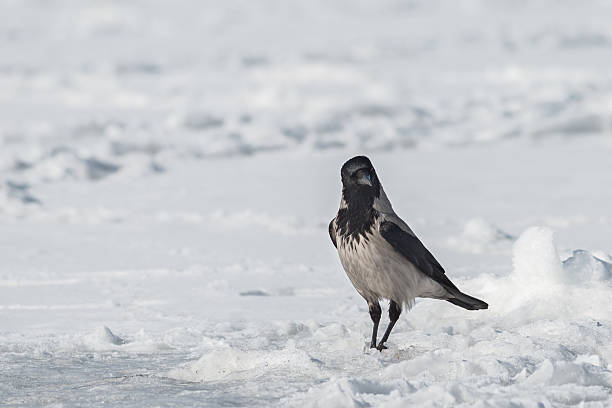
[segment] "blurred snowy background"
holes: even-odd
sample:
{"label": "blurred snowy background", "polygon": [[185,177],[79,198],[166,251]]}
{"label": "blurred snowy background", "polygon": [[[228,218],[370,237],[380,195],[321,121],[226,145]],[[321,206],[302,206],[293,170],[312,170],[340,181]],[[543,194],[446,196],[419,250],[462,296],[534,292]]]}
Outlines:
{"label": "blurred snowy background", "polygon": [[[75,405],[167,406],[270,405],[309,406],[609,406],[612,402],[612,237],[612,4],[606,1],[518,0],[408,1],[141,1],[0,0],[0,347],[0,402],[14,406]],[[363,350],[371,327],[366,305],[349,284],[327,235],[327,224],[336,212],[340,195],[339,167],[354,154],[369,154],[398,213],[409,223],[464,291],[489,301],[490,311],[469,313],[442,302],[423,300],[401,318],[385,354]]]}

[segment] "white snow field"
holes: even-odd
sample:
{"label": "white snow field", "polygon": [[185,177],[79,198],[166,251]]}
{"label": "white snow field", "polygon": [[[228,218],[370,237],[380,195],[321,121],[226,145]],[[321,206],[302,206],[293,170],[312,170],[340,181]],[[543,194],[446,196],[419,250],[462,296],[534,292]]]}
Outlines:
{"label": "white snow field", "polygon": [[[612,397],[612,3],[604,1],[348,1],[168,1],[0,0],[0,405],[16,407],[282,406],[295,407],[611,407]],[[326,231],[340,201],[340,165],[356,153],[369,155],[397,212],[408,222],[462,290],[489,303],[489,310],[470,312],[441,301],[419,299],[413,309],[403,313],[383,353],[368,349],[371,324],[366,303],[349,284]]]}

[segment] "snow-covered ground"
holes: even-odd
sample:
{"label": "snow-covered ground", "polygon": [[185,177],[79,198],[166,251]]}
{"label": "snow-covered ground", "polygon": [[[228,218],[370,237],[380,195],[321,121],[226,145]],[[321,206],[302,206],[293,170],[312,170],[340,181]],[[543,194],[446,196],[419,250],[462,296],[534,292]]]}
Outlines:
{"label": "snow-covered ground", "polygon": [[[0,0],[0,406],[475,406],[490,407],[612,406],[612,5],[603,1],[390,1],[70,1]],[[366,304],[349,284],[326,232],[340,200],[339,167],[356,153],[368,153],[397,212],[411,225],[461,289],[490,303],[489,311],[469,312],[442,301],[421,300],[400,318],[384,353],[367,349],[371,326]]]}

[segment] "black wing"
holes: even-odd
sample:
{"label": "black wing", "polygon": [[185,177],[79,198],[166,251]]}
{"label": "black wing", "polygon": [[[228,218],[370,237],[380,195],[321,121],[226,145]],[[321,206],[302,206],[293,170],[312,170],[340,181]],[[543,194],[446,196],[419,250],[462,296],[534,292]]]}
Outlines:
{"label": "black wing", "polygon": [[400,253],[423,273],[447,289],[458,291],[457,287],[448,279],[443,268],[429,251],[425,247],[417,237],[403,230],[391,221],[385,221],[381,223],[379,230],[382,236],[396,251]]}
{"label": "black wing", "polygon": [[330,221],[328,229],[329,233],[329,234],[333,244],[337,249],[336,236],[335,229],[333,223],[334,225],[334,222],[335,218]]}

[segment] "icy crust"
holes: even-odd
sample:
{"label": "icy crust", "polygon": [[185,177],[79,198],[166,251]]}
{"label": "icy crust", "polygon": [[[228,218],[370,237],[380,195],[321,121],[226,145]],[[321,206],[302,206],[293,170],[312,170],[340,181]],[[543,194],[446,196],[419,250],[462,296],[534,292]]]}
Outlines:
{"label": "icy crust", "polygon": [[480,276],[459,284],[489,301],[490,309],[478,316],[438,302],[418,302],[408,318],[400,321],[387,350],[382,353],[368,349],[368,322],[349,312],[352,322],[343,324],[283,323],[273,331],[252,333],[261,339],[253,349],[234,340],[207,342],[208,351],[197,360],[170,371],[166,375],[180,380],[202,382],[248,381],[258,388],[271,381],[299,382],[306,389],[281,399],[280,405],[320,407],[335,406],[505,406],[605,406],[612,397],[611,346],[612,322],[608,305],[612,286],[609,276],[604,274],[610,264],[586,251],[575,251],[573,256],[561,263],[554,244],[552,229],[534,226],[523,232],[513,246],[513,272],[507,277]]}
{"label": "icy crust", "polygon": [[196,362],[185,368],[172,370],[168,373],[168,377],[189,381],[210,381],[255,380],[263,376],[282,378],[307,376],[315,379],[319,373],[319,365],[323,363],[313,358],[303,350],[296,349],[293,343],[289,342],[283,349],[268,351],[255,350],[243,351],[239,349],[227,347],[213,351],[203,356]]}
{"label": "icy crust", "polygon": [[76,349],[80,350],[100,352],[117,351],[144,353],[157,353],[172,350],[172,347],[167,344],[162,340],[158,340],[143,330],[139,331],[129,338],[124,338],[119,336],[114,333],[107,326],[103,326],[87,334],[82,336],[80,342],[76,343]]}
{"label": "icy crust", "polygon": [[11,354],[29,355],[33,357],[42,358],[50,356],[67,356],[71,354],[77,355],[93,353],[134,353],[151,354],[167,352],[173,350],[172,341],[168,340],[170,333],[161,337],[152,335],[144,330],[139,331],[128,336],[120,336],[116,334],[107,326],[100,326],[86,333],[68,334],[40,337],[34,336],[22,339],[19,343],[15,341],[19,337],[10,335],[2,336],[5,341],[0,346],[0,351]]}
{"label": "icy crust", "polygon": [[[611,288],[609,256],[602,252],[574,251],[571,257],[561,262],[550,227],[532,227],[524,231],[513,244],[512,272],[505,276],[486,274],[456,281],[462,289],[489,301],[490,309],[477,314],[437,301],[421,300],[399,321],[384,353],[368,349],[370,325],[366,310],[359,306],[359,299],[326,293],[268,288],[257,297],[254,290],[231,294],[236,285],[211,281],[204,297],[220,292],[219,300],[251,299],[255,301],[278,301],[287,296],[314,302],[332,297],[334,305],[323,320],[226,321],[195,321],[157,332],[124,330],[101,326],[84,333],[26,338],[18,334],[6,334],[0,347],[9,375],[23,369],[21,361],[47,361],[44,367],[64,364],[73,369],[75,365],[87,367],[70,379],[72,388],[111,387],[117,383],[133,392],[153,392],[157,389],[180,390],[181,396],[192,395],[193,399],[182,400],[186,405],[219,404],[316,407],[339,406],[478,406],[482,407],[577,406],[606,407],[612,398],[612,345],[612,321],[608,305]],[[247,275],[257,268],[257,274],[269,274],[270,265],[246,265],[221,271],[225,279]],[[16,383],[8,380],[1,390],[11,396],[10,402],[18,404]],[[179,277],[167,270],[145,276],[149,280],[162,276]],[[139,279],[126,270],[121,279]],[[303,266],[301,274],[318,273]],[[123,398],[118,394],[109,394],[109,398]]]}
{"label": "icy crust", "polygon": [[[531,180],[537,172],[528,166],[518,175],[520,187],[495,190],[515,211],[472,191],[473,169],[466,170],[463,190],[454,193],[456,179],[448,180],[448,169],[428,169],[434,155],[454,168],[475,158],[496,160],[506,149],[468,150],[397,155],[398,166],[388,171],[393,155],[380,156],[381,174],[387,174],[387,185],[396,184],[394,199],[414,228],[462,290],[489,302],[487,311],[470,312],[441,301],[421,300],[401,317],[383,354],[368,348],[371,325],[366,306],[345,278],[327,235],[325,212],[303,197],[329,197],[329,208],[337,208],[337,179],[325,176],[336,172],[341,157],[325,162],[311,156],[287,158],[287,172],[275,178],[277,163],[267,168],[264,159],[214,162],[209,167],[191,166],[146,180],[138,178],[125,185],[107,182],[46,186],[48,204],[23,206],[28,214],[3,218],[10,237],[1,274],[0,395],[11,405],[33,406],[59,402],[69,405],[131,405],[244,406],[539,406],[608,406],[612,398],[610,374],[612,323],[610,315],[610,256],[606,253],[608,217],[581,216],[584,197],[597,190],[607,167],[589,167],[595,150],[588,148],[573,184],[549,183],[558,171],[552,167],[532,195],[561,203],[576,201],[554,217],[542,216],[543,222],[556,226],[559,242],[597,242],[604,251],[557,248],[551,228],[532,227],[519,234],[531,215],[534,197],[523,195],[521,177]],[[218,172],[233,184],[247,179],[241,190],[204,188],[201,196],[182,195]],[[427,168],[427,177],[410,177],[408,189],[405,162],[413,168]],[[440,209],[429,198],[452,192],[453,202]],[[545,150],[535,150],[521,156],[539,167]],[[472,218],[479,199],[491,213]],[[568,146],[561,167],[575,157],[576,146]],[[13,186],[11,204],[26,189]],[[52,188],[72,186],[61,192],[53,204]],[[514,171],[515,157],[502,165]],[[93,195],[80,203],[82,190]],[[298,198],[286,205],[287,194]],[[504,177],[495,172],[492,183]],[[584,183],[590,176],[596,185]]]}

